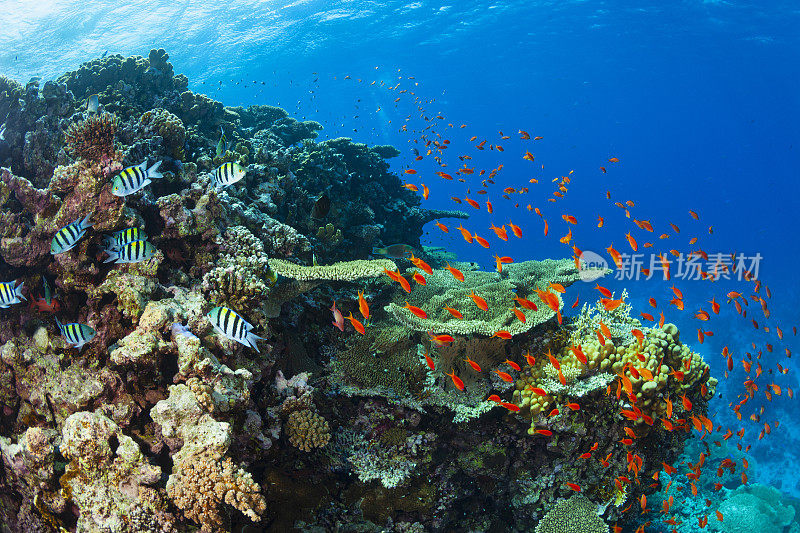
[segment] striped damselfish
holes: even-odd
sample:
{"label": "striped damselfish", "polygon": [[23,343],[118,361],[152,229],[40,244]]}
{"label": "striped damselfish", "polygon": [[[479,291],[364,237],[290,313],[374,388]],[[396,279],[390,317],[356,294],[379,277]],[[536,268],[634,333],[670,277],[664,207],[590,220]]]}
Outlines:
{"label": "striped damselfish", "polygon": [[214,328],[217,331],[227,338],[234,340],[246,346],[250,346],[260,353],[255,341],[263,339],[251,332],[253,326],[246,321],[234,311],[226,307],[219,306],[214,308],[206,315]]}
{"label": "striped damselfish", "polygon": [[0,308],[7,308],[13,304],[19,303],[23,300],[28,300],[22,295],[22,291],[24,283],[21,283],[15,287],[16,281],[4,282],[0,283]]}
{"label": "striped damselfish", "polygon": [[246,170],[236,163],[230,162],[226,162],[216,169],[214,170],[212,182],[212,186],[216,188],[229,186],[241,180],[246,175]]}
{"label": "striped damselfish", "polygon": [[152,179],[162,178],[162,174],[158,171],[161,161],[146,169],[147,160],[138,165],[126,168],[121,171],[114,179],[112,183],[112,194],[122,197],[135,193],[151,183]]}
{"label": "striped damselfish", "polygon": [[60,229],[55,235],[51,244],[51,254],[60,254],[73,248],[83,236],[88,228],[93,225],[89,221],[93,214],[91,213],[81,220],[79,219]]}
{"label": "striped damselfish", "polygon": [[56,317],[56,322],[61,333],[64,338],[77,349],[81,349],[84,345],[95,337],[96,333],[94,329],[88,325],[76,323],[61,324],[59,320]]}

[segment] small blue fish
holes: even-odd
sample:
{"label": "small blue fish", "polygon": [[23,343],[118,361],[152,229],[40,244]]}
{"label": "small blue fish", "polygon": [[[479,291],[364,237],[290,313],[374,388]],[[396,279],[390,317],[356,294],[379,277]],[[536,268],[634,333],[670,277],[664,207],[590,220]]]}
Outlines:
{"label": "small blue fish", "polygon": [[126,244],[116,250],[108,249],[104,250],[110,255],[103,263],[116,262],[117,264],[128,263],[135,263],[147,260],[153,257],[157,250],[155,246],[145,240],[137,240]]}
{"label": "small blue fish", "polygon": [[139,165],[126,168],[121,171],[114,179],[112,183],[112,194],[122,197],[135,193],[151,183],[151,179],[158,179],[164,177],[158,171],[161,161],[146,169],[147,160]]}
{"label": "small blue fish", "polygon": [[256,341],[262,338],[252,333],[253,326],[246,321],[239,315],[231,309],[220,306],[214,308],[206,315],[215,330],[228,338],[236,341],[242,344],[253,348],[260,353]]}
{"label": "small blue fish", "polygon": [[56,322],[62,335],[74,348],[81,349],[85,344],[89,342],[95,337],[96,333],[94,329],[88,325],[76,323],[61,324],[59,320],[56,317]]}
{"label": "small blue fish", "polygon": [[72,249],[84,235],[87,229],[93,225],[89,221],[93,214],[91,213],[82,220],[77,220],[60,229],[55,235],[51,244],[51,254],[56,255]]}
{"label": "small blue fish", "polygon": [[16,280],[11,282],[0,282],[0,308],[4,309],[14,304],[19,303],[23,300],[28,301],[22,294],[22,291],[24,283],[21,283],[16,287]]}

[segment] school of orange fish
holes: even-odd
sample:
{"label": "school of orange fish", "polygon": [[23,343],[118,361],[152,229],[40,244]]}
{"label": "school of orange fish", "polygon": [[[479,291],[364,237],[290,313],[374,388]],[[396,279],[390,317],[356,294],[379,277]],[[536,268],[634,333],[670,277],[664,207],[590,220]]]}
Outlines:
{"label": "school of orange fish", "polygon": [[[549,236],[551,227],[545,214],[548,204],[556,204],[568,194],[574,171],[552,178],[552,189],[539,194],[532,187],[541,186],[539,178],[529,178],[530,187],[506,187],[501,189],[496,180],[503,170],[503,163],[490,170],[473,167],[471,154],[457,154],[458,167],[451,171],[445,157],[452,141],[442,132],[450,131],[451,137],[469,126],[448,122],[442,114],[429,115],[424,106],[435,102],[418,97],[413,88],[419,85],[413,76],[398,76],[396,85],[374,80],[370,84],[398,93],[393,106],[398,107],[404,96],[412,98],[420,117],[427,125],[419,130],[408,127],[413,115],[407,116],[399,131],[413,135],[415,163],[431,159],[440,168],[423,179],[439,179],[465,185],[466,192],[450,197],[453,202],[493,214],[493,194],[513,203],[513,207],[536,215],[545,238]],[[698,322],[697,339],[700,344],[715,333],[708,326],[720,312],[722,304],[732,306],[741,318],[769,337],[776,335],[779,343],[784,340],[784,329],[770,321],[769,301],[772,297],[771,290],[749,271],[743,271],[744,287],[739,291],[731,291],[708,300],[708,308],[695,309],[692,316]],[[786,375],[790,370],[775,360],[776,373],[764,370],[761,359],[780,350],[766,338],[762,346],[752,342],[752,351],[737,352],[735,348],[723,347],[721,354],[726,364],[725,379],[740,363],[746,375],[738,402],[728,404],[739,421],[743,419],[742,408],[761,394],[769,402],[773,396],[795,396],[792,389],[767,380],[765,376]],[[712,443],[717,446],[736,435],[738,449],[748,451],[751,446],[742,443],[746,433],[753,435],[755,429],[718,427],[702,414],[690,415],[689,420],[673,418],[671,400],[666,397],[667,417],[659,420],[668,431],[698,431],[702,439],[720,437]],[[674,223],[656,238],[653,221],[641,215],[634,219],[635,202],[629,200],[612,202],[635,225],[624,236],[632,252],[680,235],[682,230]],[[531,170],[544,171],[544,165],[535,165],[535,145],[544,138],[518,128],[515,139],[499,131],[495,142],[473,135],[467,139],[477,151],[507,152],[506,145],[521,144],[519,157],[531,163]],[[559,325],[562,321],[557,293],[567,292],[563,286],[553,282],[547,291],[536,290],[539,303],[516,296],[510,304],[520,322],[527,320],[519,308],[536,310],[538,305],[547,305],[556,313]],[[660,309],[658,319],[650,312],[641,311],[639,315],[643,321],[664,326],[666,310],[684,312],[684,294],[674,284],[665,298],[650,297],[648,303],[654,309]],[[363,336],[369,323],[370,309],[363,292],[358,292],[357,303],[363,322],[350,313],[346,318],[333,304],[334,325],[344,332],[344,318]],[[557,239],[569,248],[577,269],[581,268],[582,251],[573,240],[572,227],[581,223],[576,215],[558,212],[567,231]],[[706,467],[707,453],[701,453],[695,462],[686,464],[685,483],[677,489],[682,492],[687,485],[693,496],[698,494],[696,483]],[[486,229],[499,240],[508,241],[511,235],[520,240],[528,230],[508,219],[497,226],[493,223]],[[779,421],[762,421],[766,408],[761,404],[748,418],[758,429],[757,438],[761,440],[779,426]],[[634,479],[622,476],[614,480],[619,489],[625,483],[639,483],[638,474],[643,458],[628,452],[628,468]],[[714,283],[733,271],[720,260],[712,269],[699,271],[702,281]],[[491,241],[459,223],[456,228],[466,242],[490,249]],[[671,280],[669,254],[677,257],[682,254],[676,248],[658,254],[663,280]],[[624,303],[622,299],[614,299],[610,290],[597,284],[601,304],[609,311]],[[632,410],[622,409],[620,414],[628,420],[643,420],[651,426],[656,422],[635,407],[635,397],[631,397]],[[412,291],[410,281],[400,271],[384,270],[387,277],[408,292]],[[403,186],[429,200],[431,189],[422,181],[415,183],[408,181]],[[631,384],[623,371],[617,374],[616,397],[624,391],[631,396]],[[712,469],[720,477],[725,470],[735,472],[738,464],[727,457]],[[520,411],[518,406],[493,393],[486,399],[511,411]],[[433,345],[445,345],[455,341],[451,335],[432,332],[428,334]],[[611,242],[605,250],[617,268],[622,268],[622,254]],[[433,272],[431,266],[412,253],[407,259],[418,269],[428,274]],[[598,170],[602,175],[611,172],[620,162],[619,157],[609,157]],[[449,373],[439,368],[460,392],[466,386],[452,368]],[[705,528],[710,518],[724,521],[720,511],[710,512],[697,520],[699,528]],[[511,257],[494,255],[497,272],[514,261]],[[667,517],[676,499],[671,495],[661,502],[661,513]],[[428,318],[425,310],[405,302],[405,310],[423,319]],[[488,311],[487,301],[473,291],[469,296],[479,309]],[[637,437],[633,429],[626,427],[622,445],[630,446]],[[602,322],[596,333],[602,346],[611,333]],[[407,167],[404,171],[407,180],[423,178],[422,171]],[[630,364],[630,371],[649,380],[653,377],[646,368],[635,368]],[[464,282],[464,274],[449,264],[445,267],[456,280]],[[503,369],[492,369],[503,380],[512,384],[515,378]],[[697,247],[685,256],[709,259],[708,253]],[[642,495],[637,503],[642,515],[649,512],[646,495]],[[741,459],[741,482],[747,484],[748,461]],[[680,401],[687,414],[692,412],[692,402],[684,395]],[[561,382],[565,383],[558,360],[548,353],[551,364],[558,370]],[[675,466],[663,463],[663,471],[673,477],[679,472]],[[587,361],[579,345],[570,348],[582,363]],[[699,223],[701,218],[696,210],[687,210],[690,222]],[[423,274],[414,273],[410,280],[421,285],[427,284]],[[511,341],[513,335],[501,329],[492,336]],[[464,318],[458,308],[444,307],[456,319]],[[516,371],[522,370],[518,363],[507,359],[503,364]],[[476,373],[484,370],[468,357],[465,361]],[[435,225],[442,233],[449,233],[451,228],[436,220]],[[565,485],[578,493],[582,490],[580,483],[570,482]],[[644,337],[642,330],[635,329],[630,332],[641,343]],[[604,228],[604,216],[596,215],[596,229]],[[428,368],[437,370],[427,351],[424,355]],[[681,522],[672,516],[663,523],[678,527]],[[690,246],[698,245],[701,237],[694,235],[687,240]],[[674,368],[670,374],[680,381],[684,372]],[[537,433],[546,437],[553,435],[549,429],[538,429]],[[479,201],[469,196],[479,182],[480,186],[473,194],[486,199]],[[366,81],[348,75],[343,78],[360,84]],[[590,459],[596,444],[579,459]],[[578,403],[568,403],[564,408],[580,410]],[[642,245],[633,234],[638,230],[644,236]],[[792,351],[783,345],[783,355],[790,359]],[[527,363],[533,365],[536,361],[528,352]],[[612,201],[612,193],[607,189],[604,199]],[[545,390],[533,388],[535,394],[546,395]],[[597,459],[607,466],[610,456]],[[730,254],[730,264],[736,264],[736,254]],[[654,488],[658,486],[658,472],[653,476]],[[644,267],[641,272],[647,276],[654,274]],[[651,523],[647,522],[637,528],[638,533]],[[670,494],[672,479],[663,493]],[[792,335],[797,336],[797,326],[791,326]],[[703,231],[713,235],[713,225]],[[571,307],[576,308],[580,301],[577,297]],[[714,490],[720,490],[723,484],[715,483]],[[619,533],[622,527],[614,525],[614,532]],[[527,198],[538,198],[523,206]],[[759,321],[753,315],[760,311]]]}

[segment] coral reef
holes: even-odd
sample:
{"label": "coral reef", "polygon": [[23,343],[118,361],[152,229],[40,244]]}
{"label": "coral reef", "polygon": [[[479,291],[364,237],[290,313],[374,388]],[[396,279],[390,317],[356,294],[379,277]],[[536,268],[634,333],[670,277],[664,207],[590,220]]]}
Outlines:
{"label": "coral reef", "polygon": [[[605,524],[628,519],[623,507],[653,490],[645,482],[618,484],[622,478],[648,479],[678,457],[689,434],[708,430],[707,405],[716,384],[701,356],[681,342],[677,327],[643,328],[625,303],[612,312],[588,307],[574,320],[562,316],[563,300],[553,287],[567,287],[580,277],[571,259],[507,263],[501,272],[486,272],[420,242],[425,223],[444,218],[467,218],[466,212],[426,210],[386,162],[400,152],[391,146],[369,146],[344,138],[316,141],[321,125],[270,106],[230,107],[189,89],[188,78],[174,71],[165,50],[152,50],[147,57],[112,55],[89,62],[43,86],[0,78],[0,115],[8,117],[0,153],[0,280],[22,282],[30,301],[38,298],[45,283],[53,288],[49,305],[12,305],[0,314],[0,450],[5,474],[0,481],[0,522],[13,531],[381,531],[502,531],[605,531]],[[105,237],[130,227],[141,230],[158,250],[152,258],[135,264],[106,265]],[[215,333],[205,314],[220,304],[232,308],[261,336],[260,353]],[[111,183],[120,170],[147,160],[165,173],[140,193],[123,199],[111,194]],[[402,243],[435,267],[424,285],[412,282],[408,293],[384,274],[389,271],[408,280],[422,271],[406,259],[373,258],[372,249]],[[51,255],[52,236],[66,225],[89,214],[93,223],[72,250]],[[87,324],[97,332],[91,342],[77,351],[59,334],[54,314],[63,322]],[[212,186],[212,171],[228,161],[247,169],[241,182],[219,191]],[[331,326],[333,302],[343,314],[363,318],[363,336],[350,324]],[[584,495],[574,497],[564,483],[579,479]],[[750,493],[730,496],[730,516]],[[444,268],[447,261],[464,272],[462,283]],[[779,513],[763,508],[764,521],[780,522]],[[98,94],[99,110],[86,109],[90,96]],[[424,310],[428,319],[412,314],[405,302]],[[487,301],[483,311],[471,297],[473,293]],[[363,293],[371,315],[356,302]],[[631,430],[638,438],[620,446]],[[592,460],[574,460],[591,449]],[[221,132],[229,142],[217,150]],[[444,307],[461,311],[460,320]]]}

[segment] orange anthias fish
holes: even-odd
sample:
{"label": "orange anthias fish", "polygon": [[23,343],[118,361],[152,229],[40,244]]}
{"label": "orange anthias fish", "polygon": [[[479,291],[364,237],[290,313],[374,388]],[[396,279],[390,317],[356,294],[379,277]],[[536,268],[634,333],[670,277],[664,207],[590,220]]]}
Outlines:
{"label": "orange anthias fish", "polygon": [[496,227],[493,223],[489,226],[501,240],[508,241],[508,236],[504,225],[500,227]]}
{"label": "orange anthias fish", "polygon": [[523,298],[517,296],[512,299],[518,302],[520,306],[526,309],[532,310],[536,311],[538,308],[535,303],[527,299]]}
{"label": "orange anthias fish", "polygon": [[465,241],[471,244],[473,242],[473,238],[471,233],[465,228],[464,228],[462,224],[461,224],[456,228],[459,229]]}
{"label": "orange anthias fish", "polygon": [[447,334],[442,334],[436,335],[429,331],[430,340],[435,343],[437,346],[441,346],[452,343],[454,339],[451,335]]}
{"label": "orange anthias fish", "polygon": [[482,370],[479,364],[467,357],[463,360],[466,362],[477,372],[481,372]]}
{"label": "orange anthias fish", "polygon": [[488,305],[485,299],[475,294],[473,289],[468,296],[473,300],[477,307],[484,311],[488,311]]}
{"label": "orange anthias fish", "polygon": [[508,364],[511,368],[512,368],[517,371],[521,371],[521,367],[515,362],[508,359],[503,363]]}
{"label": "orange anthias fish", "polygon": [[427,319],[428,317],[427,313],[422,309],[418,307],[412,305],[411,306],[407,300],[403,308],[407,309],[413,314],[419,318],[423,319]]}
{"label": "orange anthias fish", "polygon": [[504,381],[509,383],[513,383],[514,380],[512,376],[505,372],[497,370],[493,371]]}
{"label": "orange anthias fish", "polygon": [[445,233],[449,233],[449,228],[443,224],[437,221],[436,224],[436,225],[439,229]]}
{"label": "orange anthias fish", "polygon": [[463,319],[463,317],[462,313],[452,307],[444,306],[444,309],[448,311],[451,315],[458,319]]}
{"label": "orange anthias fish", "polygon": [[435,367],[434,362],[427,351],[424,354],[427,366],[432,370],[435,370]]}
{"label": "orange anthias fish", "polygon": [[426,284],[426,279],[424,276],[417,272],[412,275],[412,278],[417,284],[425,286]]}
{"label": "orange anthias fish", "polygon": [[493,337],[497,337],[506,340],[508,340],[512,338],[512,334],[506,330],[498,330],[491,336]]}
{"label": "orange anthias fish", "polygon": [[410,259],[412,264],[429,275],[433,273],[432,268],[423,260],[414,256],[412,252]]}
{"label": "orange anthias fish", "polygon": [[517,238],[521,238],[522,236],[522,231],[520,227],[516,225],[511,222],[508,222],[510,228],[511,228],[512,232]]}
{"label": "orange anthias fish", "polygon": [[353,316],[352,311],[347,318],[351,323],[355,330],[362,335],[366,334],[365,333],[365,328],[363,324],[357,319]]}
{"label": "orange anthias fish", "polygon": [[391,271],[385,268],[384,269],[384,273],[388,276],[394,281],[400,284],[405,292],[410,292],[411,288],[409,282],[397,271]]}
{"label": "orange anthias fish", "polygon": [[447,264],[445,268],[452,274],[455,279],[461,282],[464,282],[464,274],[459,270],[453,267],[448,263]]}
{"label": "orange anthias fish", "polygon": [[462,380],[457,376],[456,377],[455,372],[456,371],[452,370],[451,373],[446,373],[446,375],[450,376],[452,379],[454,385],[459,391],[463,391],[464,389],[464,384]]}
{"label": "orange anthias fish", "polygon": [[359,290],[358,293],[358,303],[360,312],[365,320],[369,320],[370,312],[369,307],[364,297],[363,291]]}
{"label": "orange anthias fish", "polygon": [[479,236],[476,232],[473,236],[474,240],[481,246],[488,249],[490,246],[489,242],[484,238]]}

